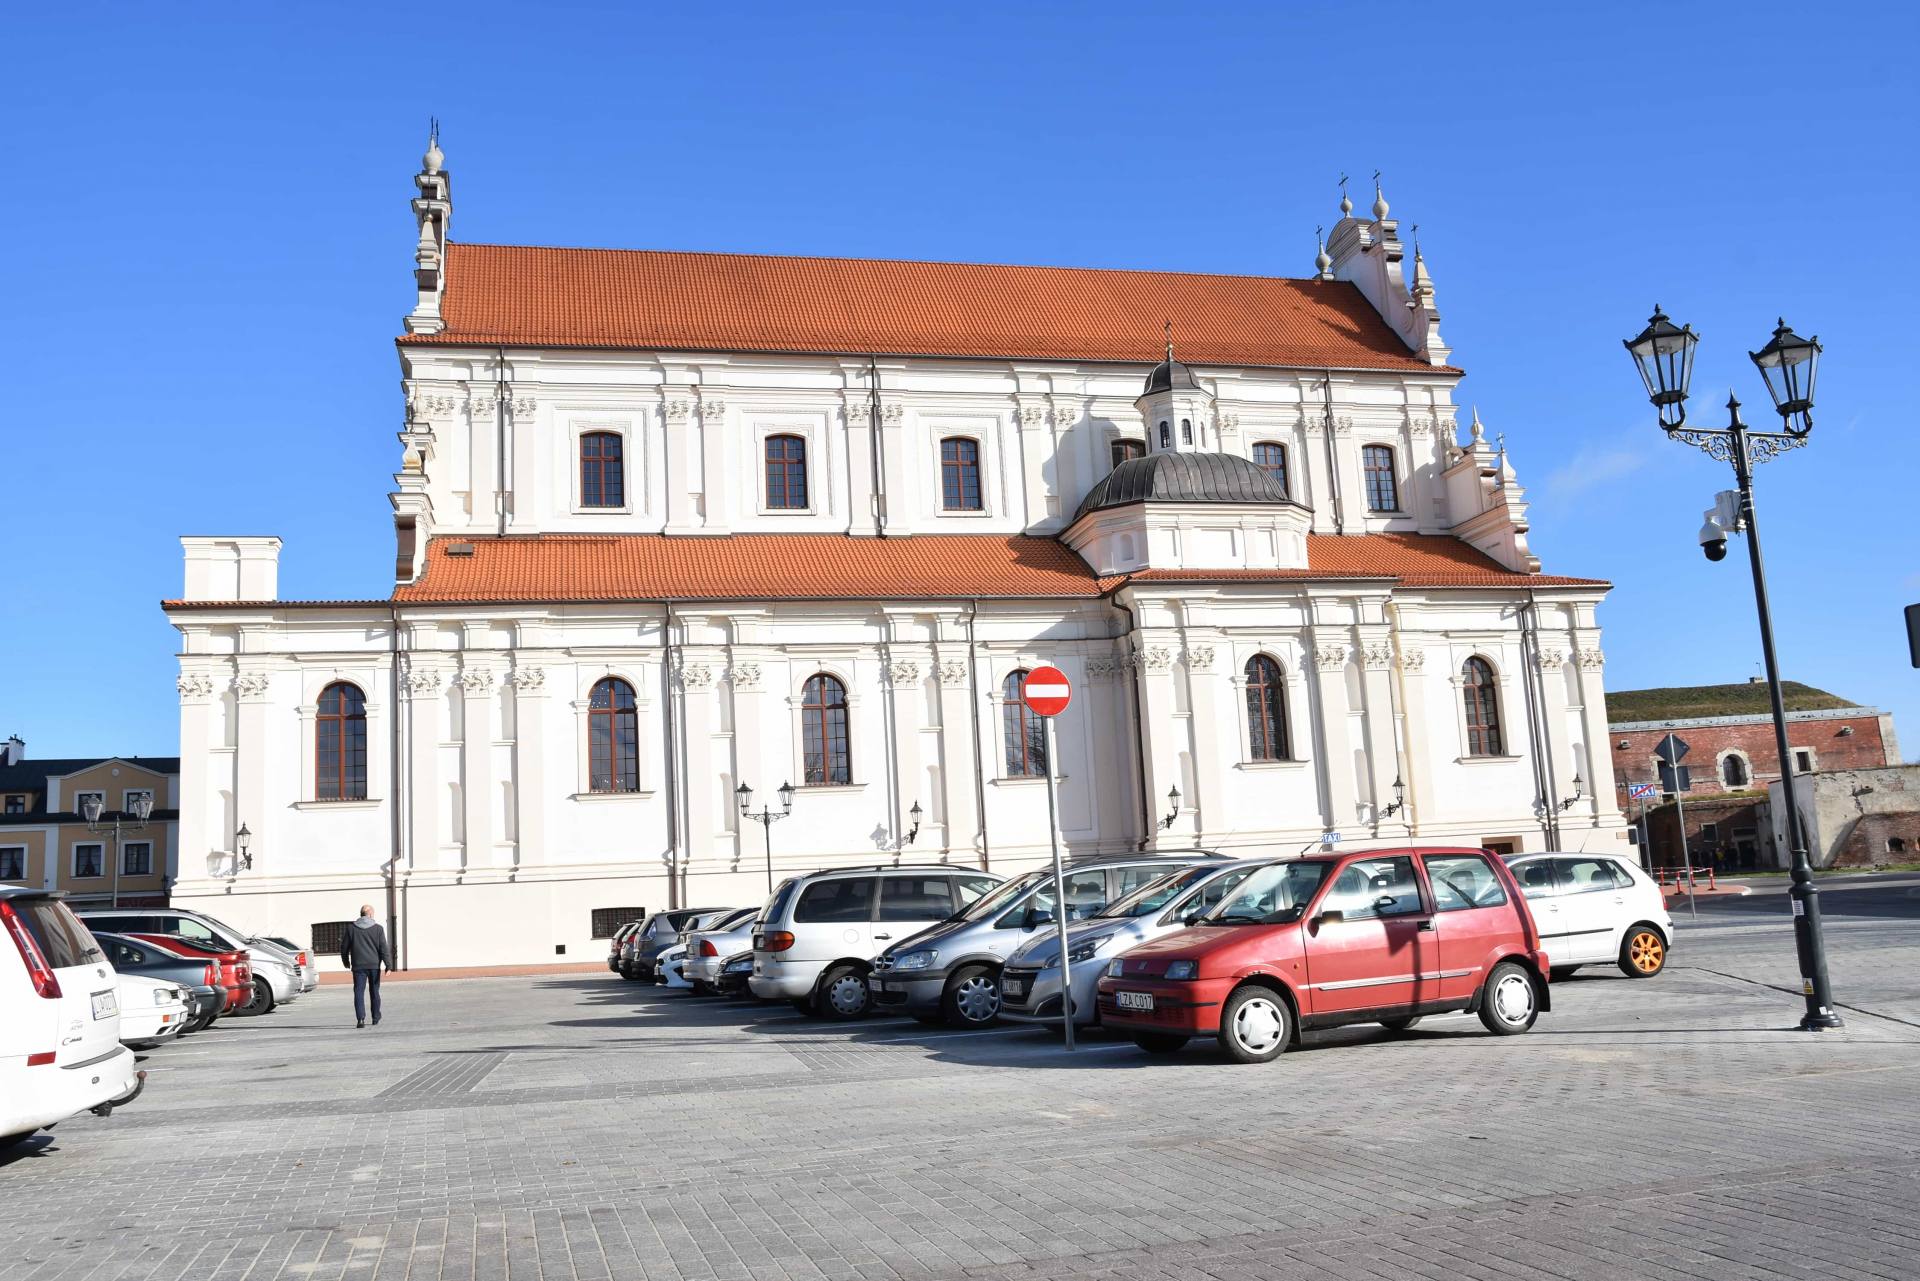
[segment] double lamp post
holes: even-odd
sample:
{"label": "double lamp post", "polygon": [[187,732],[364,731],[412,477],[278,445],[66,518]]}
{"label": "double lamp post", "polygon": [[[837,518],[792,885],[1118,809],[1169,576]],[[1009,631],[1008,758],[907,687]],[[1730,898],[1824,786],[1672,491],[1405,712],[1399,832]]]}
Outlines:
{"label": "double lamp post", "polygon": [[1791,904],[1806,1012],[1799,1027],[1814,1031],[1843,1026],[1831,1000],[1818,898],[1799,810],[1752,487],[1752,467],[1805,444],[1812,428],[1811,411],[1820,346],[1817,339],[1800,339],[1782,320],[1762,350],[1748,353],[1764,379],[1784,428],[1779,432],[1754,432],[1741,420],[1739,402],[1729,393],[1729,426],[1718,430],[1687,427],[1685,408],[1698,338],[1689,325],[1677,327],[1657,306],[1644,332],[1624,342],[1639,370],[1662,429],[1672,439],[1695,446],[1715,459],[1732,464],[1737,486],[1709,514],[1699,539],[1709,561],[1724,558],[1728,534],[1746,533],[1781,779],[1785,824],[1791,851]]}

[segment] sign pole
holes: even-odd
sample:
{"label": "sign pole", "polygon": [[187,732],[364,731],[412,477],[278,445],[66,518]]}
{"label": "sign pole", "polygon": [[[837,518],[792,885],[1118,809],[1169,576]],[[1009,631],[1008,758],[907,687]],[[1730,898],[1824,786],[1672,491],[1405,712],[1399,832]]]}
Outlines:
{"label": "sign pole", "polygon": [[1052,715],[1042,718],[1045,748],[1045,772],[1056,906],[1055,914],[1062,987],[1062,1013],[1065,1048],[1070,1052],[1075,1049],[1074,1020],[1071,1004],[1073,992],[1068,954],[1067,909],[1063,867],[1058,837],[1057,806],[1055,787],[1055,740]]}
{"label": "sign pole", "polygon": [[1697,922],[1697,901],[1694,890],[1694,880],[1688,839],[1685,827],[1683,794],[1679,789],[1676,769],[1676,789],[1674,793],[1677,812],[1677,823],[1682,847],[1684,868],[1687,879],[1690,914]]}

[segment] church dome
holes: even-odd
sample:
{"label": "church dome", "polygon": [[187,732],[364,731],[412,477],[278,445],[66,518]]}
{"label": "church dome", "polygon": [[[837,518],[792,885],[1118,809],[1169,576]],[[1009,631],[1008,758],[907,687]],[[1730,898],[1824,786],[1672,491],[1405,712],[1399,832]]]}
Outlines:
{"label": "church dome", "polygon": [[1161,452],[1123,461],[1092,487],[1075,514],[1076,520],[1090,512],[1148,501],[1249,504],[1293,504],[1281,486],[1264,468],[1241,456],[1207,452]]}
{"label": "church dome", "polygon": [[1142,396],[1170,390],[1182,390],[1203,391],[1190,367],[1174,359],[1170,356],[1155,366],[1147,377]]}

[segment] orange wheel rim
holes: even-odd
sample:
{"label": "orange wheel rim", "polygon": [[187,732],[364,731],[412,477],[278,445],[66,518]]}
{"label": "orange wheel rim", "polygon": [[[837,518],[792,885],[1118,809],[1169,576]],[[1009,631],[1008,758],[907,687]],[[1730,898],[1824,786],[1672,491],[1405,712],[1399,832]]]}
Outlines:
{"label": "orange wheel rim", "polygon": [[1630,953],[1632,962],[1638,969],[1649,972],[1658,969],[1663,957],[1664,949],[1659,939],[1649,933],[1643,932],[1634,937]]}

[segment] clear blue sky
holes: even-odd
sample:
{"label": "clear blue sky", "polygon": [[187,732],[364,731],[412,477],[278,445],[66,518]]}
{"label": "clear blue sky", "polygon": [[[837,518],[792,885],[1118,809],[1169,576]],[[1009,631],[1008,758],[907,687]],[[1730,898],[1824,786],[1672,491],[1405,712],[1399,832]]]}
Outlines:
{"label": "clear blue sky", "polygon": [[1746,352],[1764,343],[1777,314],[1826,343],[1813,445],[1760,470],[1760,496],[1786,675],[1896,712],[1910,755],[1920,754],[1920,675],[1907,667],[1899,607],[1919,599],[1912,221],[1920,140],[1911,65],[1920,34],[1913,5],[1680,4],[1653,6],[1070,6],[766,5],[459,5],[425,15],[389,6],[14,5],[4,23],[5,198],[0,200],[0,354],[8,380],[0,465],[6,624],[0,631],[0,734],[20,732],[33,755],[176,752],[175,639],[157,604],[181,588],[179,533],[279,533],[284,596],[381,597],[391,586],[390,490],[402,408],[392,338],[410,301],[411,187],[430,113],[443,119],[457,239],[1308,274],[1316,224],[1334,221],[1337,174],[1382,171],[1396,217],[1419,226],[1468,402],[1509,439],[1546,569],[1615,580],[1603,617],[1610,687],[1737,681],[1757,671],[1758,645],[1744,554],[1708,565],[1694,535],[1728,469],[1658,435],[1621,345],[1658,302],[1703,332],[1695,412],[1712,421],[1730,382],[1757,419],[1772,417]]}

